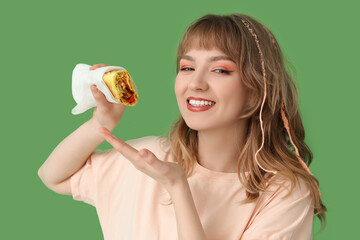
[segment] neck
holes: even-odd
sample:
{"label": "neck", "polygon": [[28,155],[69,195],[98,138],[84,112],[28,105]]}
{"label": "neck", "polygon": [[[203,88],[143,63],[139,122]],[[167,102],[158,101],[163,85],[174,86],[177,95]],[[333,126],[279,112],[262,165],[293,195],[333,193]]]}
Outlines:
{"label": "neck", "polygon": [[199,164],[204,167],[211,170],[221,172],[230,172],[232,173],[237,172],[237,163],[240,153],[243,148],[247,131],[248,121],[247,119],[244,119],[233,125],[214,129],[210,129],[198,131],[198,148]]}

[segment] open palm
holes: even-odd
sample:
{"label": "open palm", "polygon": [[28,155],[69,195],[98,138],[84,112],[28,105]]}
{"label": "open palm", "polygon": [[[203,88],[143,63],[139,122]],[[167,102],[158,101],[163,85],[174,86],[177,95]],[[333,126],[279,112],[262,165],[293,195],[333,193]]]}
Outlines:
{"label": "open palm", "polygon": [[169,191],[169,188],[174,185],[181,180],[186,176],[185,172],[181,166],[175,163],[171,162],[166,162],[158,159],[152,152],[147,149],[142,149],[139,151],[135,149],[125,142],[119,138],[115,137],[107,128],[101,127],[99,129],[102,134],[107,141],[118,151],[133,164],[135,168],[141,171],[160,183]]}

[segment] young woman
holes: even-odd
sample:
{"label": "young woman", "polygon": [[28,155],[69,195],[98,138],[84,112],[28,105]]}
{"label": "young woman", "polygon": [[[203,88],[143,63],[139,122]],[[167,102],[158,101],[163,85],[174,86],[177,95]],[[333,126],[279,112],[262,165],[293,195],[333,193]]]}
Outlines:
{"label": "young woman", "polygon": [[[319,217],[324,227],[326,208],[321,201],[318,181],[306,166],[312,162],[312,153],[304,141],[304,130],[299,112],[297,90],[290,76],[285,69],[283,56],[275,38],[269,29],[251,17],[243,14],[219,15],[208,14],[199,19],[188,28],[179,45],[177,53],[177,73],[175,85],[175,92],[181,116],[174,122],[167,138],[150,136],[124,142],[110,133],[121,119],[125,106],[108,102],[102,93],[93,85],[92,90],[97,103],[92,117],[58,145],[39,170],[39,176],[47,187],[60,194],[72,195],[75,200],[83,201],[96,207],[105,239],[184,239],[188,240],[215,239],[249,240],[258,239],[312,239],[313,214]],[[104,151],[93,150],[105,139],[115,148]],[[92,66],[91,70],[107,65],[100,64]]]}

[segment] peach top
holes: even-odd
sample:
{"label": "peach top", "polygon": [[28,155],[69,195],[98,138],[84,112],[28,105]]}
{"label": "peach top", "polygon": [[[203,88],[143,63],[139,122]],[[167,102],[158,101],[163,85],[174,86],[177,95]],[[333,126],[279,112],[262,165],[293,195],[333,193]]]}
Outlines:
{"label": "peach top", "polygon": [[[203,167],[196,162],[194,174],[188,178],[189,184],[197,210],[208,240],[291,240],[303,240],[312,239],[312,228],[314,207],[309,187],[300,179],[293,192],[283,199],[287,192],[286,188],[273,185],[267,185],[271,193],[262,193],[256,202],[240,205],[236,203],[246,198],[245,189],[241,184],[236,173],[216,172]],[[153,179],[135,168],[132,163],[114,149],[104,151],[96,150],[88,159],[82,168],[77,171],[71,178],[71,185],[72,195],[75,200],[82,201],[95,207],[98,215],[103,234],[105,240],[173,240],[177,239],[176,217],[173,205],[168,205],[170,196],[164,187]],[[146,148],[153,152],[159,159],[171,161],[171,155],[165,155],[169,147],[164,137],[149,136],[127,141],[126,142],[138,150]]]}

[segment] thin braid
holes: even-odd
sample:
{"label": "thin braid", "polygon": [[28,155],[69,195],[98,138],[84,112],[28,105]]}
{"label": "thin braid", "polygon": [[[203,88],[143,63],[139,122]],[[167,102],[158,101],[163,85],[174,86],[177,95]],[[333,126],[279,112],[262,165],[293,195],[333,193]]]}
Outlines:
{"label": "thin braid", "polygon": [[284,125],[287,131],[289,138],[289,139],[291,143],[295,149],[296,155],[299,161],[303,167],[305,169],[312,175],[313,175],[305,163],[300,157],[298,149],[294,143],[291,137],[289,126],[288,120],[285,115],[284,107],[284,103],[282,101],[281,107],[281,111],[282,119],[284,123]]}
{"label": "thin braid", "polygon": [[264,133],[262,117],[262,112],[266,97],[266,76],[265,69],[262,52],[260,49],[259,41],[258,40],[257,36],[254,32],[253,30],[246,21],[242,19],[242,21],[244,24],[248,29],[251,34],[255,39],[256,44],[260,55],[261,61],[262,70],[264,83],[264,95],[263,100],[261,105],[260,114],[260,123],[262,135],[262,142],[261,146],[257,151],[255,154],[255,159],[258,166],[266,172],[272,172],[273,174],[277,174],[277,171],[267,170],[260,165],[257,159],[257,155],[259,151],[263,148],[264,142]]}
{"label": "thin braid", "polygon": [[[298,159],[303,168],[307,170],[306,171],[310,174],[313,175],[310,170],[307,166],[305,162],[301,159],[298,149],[294,143],[291,137],[289,125],[288,119],[286,117],[284,108],[284,104],[282,101],[281,108],[281,113],[282,119],[284,123],[284,125],[287,131],[289,138],[290,141],[293,147],[295,148],[296,156]],[[319,193],[320,197],[322,196],[319,188]]]}
{"label": "thin braid", "polygon": [[[264,95],[260,110],[260,123],[262,134],[262,142],[261,146],[257,151],[255,154],[255,159],[258,166],[266,172],[271,172],[276,175],[277,171],[267,170],[260,165],[257,159],[257,155],[259,151],[263,148],[264,142],[264,133],[262,117],[262,112],[266,97],[266,75],[264,63],[263,56],[262,52],[260,48],[259,41],[255,32],[254,31],[247,22],[243,19],[241,19],[243,23],[247,28],[255,40],[259,54],[260,55],[262,71],[264,83]],[[281,108],[281,113],[283,122],[286,129],[291,143],[295,149],[296,153],[296,155],[300,163],[305,170],[312,175],[313,175],[310,170],[306,165],[304,161],[302,160],[300,156],[297,148],[293,142],[291,137],[288,120],[287,119],[285,115],[284,107],[284,103],[282,101]],[[270,35],[272,39],[273,45],[275,41],[274,39],[273,39],[271,35]],[[318,188],[320,196],[321,198],[321,193],[319,187]]]}

